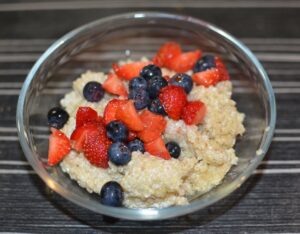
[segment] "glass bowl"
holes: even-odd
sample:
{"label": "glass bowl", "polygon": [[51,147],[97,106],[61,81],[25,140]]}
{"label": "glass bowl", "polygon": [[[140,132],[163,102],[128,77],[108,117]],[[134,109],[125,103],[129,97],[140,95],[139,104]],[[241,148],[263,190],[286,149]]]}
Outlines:
{"label": "glass bowl", "polygon": [[[274,94],[268,76],[259,62],[249,49],[234,37],[209,23],[190,17],[171,14],[152,12],[136,12],[108,17],[89,23],[70,32],[55,42],[38,60],[29,73],[25,81],[20,94],[17,109],[17,125],[20,142],[27,159],[36,172],[49,187],[67,199],[81,206],[98,213],[119,218],[135,220],[150,220],[170,218],[193,212],[212,204],[228,195],[236,189],[252,174],[263,158],[270,144],[273,135],[276,118],[276,110]],[[107,72],[111,68],[111,64],[119,60],[128,58],[139,59],[143,56],[152,57],[162,43],[170,40],[179,42],[186,49],[200,48],[205,52],[211,52],[221,55],[229,69],[234,87],[233,92],[233,99],[237,102],[237,106],[240,111],[246,114],[245,122],[246,134],[238,140],[235,147],[239,159],[238,164],[231,169],[220,185],[204,195],[193,197],[188,205],[157,209],[139,209],[117,208],[104,206],[99,203],[98,197],[81,188],[65,174],[61,170],[59,166],[55,167],[47,166],[48,132],[46,115],[49,109],[58,105],[59,101],[71,88],[71,82],[87,69]]]}

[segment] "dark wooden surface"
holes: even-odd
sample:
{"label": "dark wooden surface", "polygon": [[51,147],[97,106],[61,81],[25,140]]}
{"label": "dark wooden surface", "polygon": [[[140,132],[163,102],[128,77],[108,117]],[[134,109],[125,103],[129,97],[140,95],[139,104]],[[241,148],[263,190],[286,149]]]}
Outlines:
{"label": "dark wooden surface", "polygon": [[[300,32],[299,28],[300,18],[300,1],[231,1],[227,0],[209,1],[74,1],[51,2],[46,0],[26,2],[22,0],[7,1],[0,1],[0,232],[37,233],[85,233],[110,232],[132,233],[136,232],[153,233],[171,233],[175,232],[188,233],[287,233],[300,232],[300,116]],[[139,222],[109,219],[76,206],[49,190],[29,166],[19,145],[15,125],[15,116],[18,93],[28,71],[38,57],[54,40],[70,30],[89,21],[110,15],[135,10],[158,10],[191,15],[214,23],[241,39],[251,48],[261,61],[269,74],[276,93],[278,116],[276,133],[270,149],[265,159],[258,169],[243,186],[227,198],[204,210],[182,217],[163,221],[147,222]]]}

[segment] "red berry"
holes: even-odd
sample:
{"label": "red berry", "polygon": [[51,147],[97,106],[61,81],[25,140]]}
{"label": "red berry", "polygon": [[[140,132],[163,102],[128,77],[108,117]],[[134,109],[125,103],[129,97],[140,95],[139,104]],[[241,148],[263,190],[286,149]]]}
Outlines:
{"label": "red berry", "polygon": [[48,160],[48,164],[49,166],[53,166],[60,162],[70,151],[71,150],[71,146],[70,141],[64,133],[54,128],[50,128],[52,133],[49,138]]}
{"label": "red berry", "polygon": [[120,105],[121,105],[125,102],[126,102],[125,100],[113,99],[109,101],[105,108],[103,117],[105,125],[109,124],[108,123],[117,119],[116,116],[116,112]]}
{"label": "red berry", "polygon": [[144,143],[145,150],[151,154],[151,155],[160,157],[166,160],[172,159],[168,151],[162,138],[160,137],[158,137],[158,138],[150,142],[146,143]]}
{"label": "red berry", "polygon": [[133,140],[137,137],[137,133],[133,131],[129,131],[127,140],[128,142]]}
{"label": "red berry", "polygon": [[133,63],[128,63],[121,66],[117,65],[118,64],[113,64],[113,69],[117,75],[118,76],[126,80],[130,80],[134,78],[135,77],[139,76],[140,73],[143,68],[144,67],[149,64],[151,63],[149,62],[131,62]]}
{"label": "red berry", "polygon": [[89,107],[79,107],[76,114],[76,128],[77,128],[88,122],[94,122],[98,121],[98,115],[96,111]]}
{"label": "red berry", "polygon": [[117,75],[113,73],[109,73],[107,78],[102,85],[103,88],[109,93],[121,96],[127,97],[128,94],[126,89],[123,83],[118,77]]}
{"label": "red berry", "polygon": [[171,60],[170,61],[168,67],[169,68],[179,73],[183,73],[188,71],[192,69],[197,61],[201,56],[201,54],[202,54],[200,50],[195,50],[197,51],[194,51],[183,53],[175,57]]}
{"label": "red berry", "polygon": [[220,80],[220,74],[218,70],[214,68],[207,70],[193,74],[192,77],[193,80],[196,84],[201,85],[207,87],[211,86],[212,85],[216,85]]}
{"label": "red berry", "polygon": [[229,80],[230,78],[230,77],[225,65],[221,59],[221,58],[216,56],[215,59],[216,68],[217,68],[220,74],[220,80],[222,81]]}
{"label": "red berry", "polygon": [[175,42],[167,42],[161,46],[156,55],[153,59],[154,64],[161,67],[164,66],[168,67],[169,66],[169,62],[175,57],[181,54],[181,48],[179,44]]}
{"label": "red berry", "polygon": [[187,125],[195,125],[203,123],[204,118],[206,114],[206,108],[205,104],[200,101],[192,101],[187,103],[183,110],[182,117],[182,118]]}
{"label": "red berry", "polygon": [[184,107],[187,101],[187,98],[186,93],[182,87],[177,86],[173,85],[169,85],[169,86],[163,88],[160,93],[159,98],[160,101],[169,117],[175,120],[179,120],[182,113]]}

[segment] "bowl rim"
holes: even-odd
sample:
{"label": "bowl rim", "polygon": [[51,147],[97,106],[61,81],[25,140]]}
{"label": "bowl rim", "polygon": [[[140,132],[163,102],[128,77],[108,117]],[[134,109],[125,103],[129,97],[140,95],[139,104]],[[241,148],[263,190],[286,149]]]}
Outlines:
{"label": "bowl rim", "polygon": [[[53,190],[65,198],[80,206],[101,214],[130,220],[153,220],[171,218],[191,213],[204,208],[222,199],[230,194],[248,178],[261,162],[269,147],[274,133],[276,120],[276,107],[275,96],[268,76],[261,64],[250,50],[241,42],[230,34],[208,22],[189,16],[160,12],[133,12],[115,15],[99,19],[83,25],[69,32],[54,42],[40,57],[36,62],[28,74],[22,87],[19,97],[17,107],[16,122],[20,144],[28,161],[42,180]],[[255,156],[255,160],[251,160],[249,166],[231,183],[227,185],[221,193],[214,193],[208,199],[207,197],[200,200],[196,200],[186,205],[163,208],[146,208],[139,209],[121,208],[104,206],[99,203],[99,207],[95,207],[87,204],[85,200],[79,196],[68,191],[52,179],[48,174],[45,169],[41,170],[39,167],[38,162],[32,155],[34,154],[27,143],[28,137],[25,130],[23,114],[26,94],[32,80],[42,64],[44,63],[51,54],[78,34],[99,24],[104,24],[114,20],[120,20],[125,18],[127,19],[142,18],[159,18],[183,21],[204,26],[220,35],[224,38],[232,43],[246,55],[256,68],[262,78],[264,87],[267,91],[268,101],[270,108],[270,113],[268,117],[269,123],[268,130],[264,132],[259,149],[259,153]]]}

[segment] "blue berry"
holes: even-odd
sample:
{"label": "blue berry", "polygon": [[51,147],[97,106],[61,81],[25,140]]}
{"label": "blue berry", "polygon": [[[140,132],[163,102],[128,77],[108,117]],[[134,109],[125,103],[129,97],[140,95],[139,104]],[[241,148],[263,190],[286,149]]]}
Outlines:
{"label": "blue berry", "polygon": [[84,86],[83,92],[83,95],[87,101],[92,102],[97,102],[101,100],[103,98],[104,94],[104,89],[103,89],[101,84],[97,82],[93,81],[89,82]]}
{"label": "blue berry", "polygon": [[127,139],[128,135],[128,130],[126,126],[120,121],[110,121],[106,126],[106,130],[108,138],[115,142],[119,141],[123,141]]}
{"label": "blue berry", "polygon": [[108,151],[109,159],[111,162],[118,166],[126,165],[131,159],[131,152],[130,150],[124,143],[120,142],[116,142],[111,144]]}
{"label": "blue berry", "polygon": [[131,81],[130,79],[129,86],[129,90],[138,89],[145,89],[146,91],[147,87],[147,81],[142,77],[137,77],[133,78]]}
{"label": "blue berry", "polygon": [[215,68],[216,67],[215,60],[213,55],[206,55],[201,58],[201,59],[197,61],[193,69],[194,74],[195,73],[207,70],[213,68]]}
{"label": "blue berry", "polygon": [[159,99],[158,98],[153,100],[152,101],[149,105],[148,108],[151,112],[158,114],[162,114],[161,115],[165,116],[168,114],[165,111],[165,110]]}
{"label": "blue berry", "polygon": [[167,80],[160,76],[156,76],[152,78],[148,81],[148,87],[149,97],[152,99],[154,99],[158,97],[160,89],[168,85],[168,84]]}
{"label": "blue berry", "polygon": [[100,193],[100,203],[104,205],[116,207],[118,207],[122,206],[123,200],[124,199],[123,190],[119,183],[118,183],[114,181],[109,181],[102,186]]}
{"label": "blue berry", "polygon": [[129,93],[129,99],[135,100],[134,101],[134,105],[137,110],[140,110],[148,106],[150,101],[148,91],[144,89],[131,89]]}
{"label": "blue berry", "polygon": [[167,148],[171,156],[172,157],[177,159],[180,156],[181,150],[180,146],[175,142],[171,141],[166,144],[166,148]]}
{"label": "blue berry", "polygon": [[148,81],[152,78],[156,76],[161,76],[162,74],[161,70],[158,66],[151,64],[146,66],[145,66],[140,73],[140,75],[146,79]]}
{"label": "blue berry", "polygon": [[128,143],[128,146],[132,153],[134,151],[139,151],[143,153],[145,152],[144,144],[141,140],[136,138],[136,139],[133,140]]}
{"label": "blue berry", "polygon": [[68,120],[69,118],[69,116],[67,112],[59,107],[55,107],[51,109],[50,109],[47,116],[48,120],[48,124],[49,126],[57,129],[61,129]]}
{"label": "blue berry", "polygon": [[193,87],[193,83],[192,79],[189,75],[182,73],[180,73],[175,75],[170,79],[169,83],[173,85],[179,86],[183,88],[185,88],[184,89],[186,93],[190,93]]}

